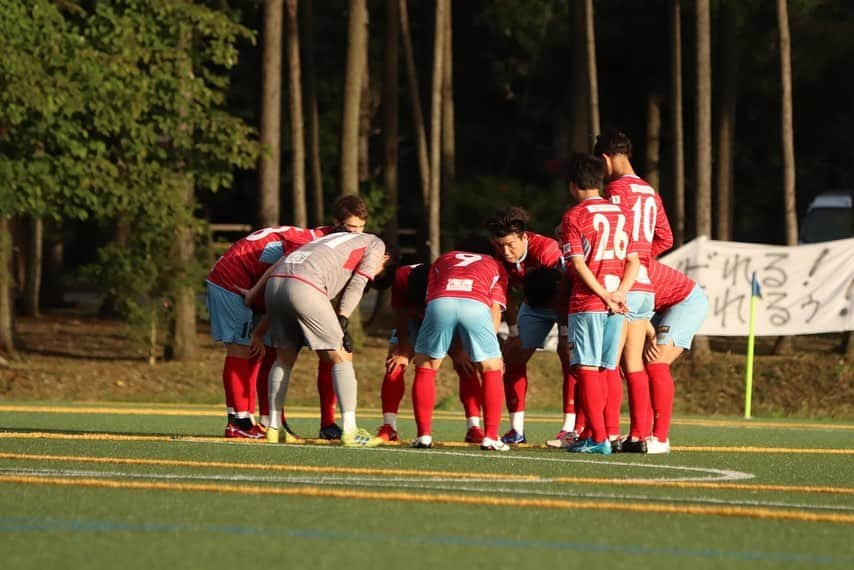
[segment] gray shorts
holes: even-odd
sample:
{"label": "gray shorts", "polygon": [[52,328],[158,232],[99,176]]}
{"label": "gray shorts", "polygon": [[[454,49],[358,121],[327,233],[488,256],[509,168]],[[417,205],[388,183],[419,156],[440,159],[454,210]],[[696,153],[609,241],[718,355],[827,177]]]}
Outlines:
{"label": "gray shorts", "polygon": [[274,277],[268,281],[265,291],[265,299],[270,322],[270,331],[275,348],[289,348],[297,350],[303,346],[307,346],[312,350],[337,350],[342,348],[343,333],[334,309],[326,295],[308,284],[293,278],[280,278]]}

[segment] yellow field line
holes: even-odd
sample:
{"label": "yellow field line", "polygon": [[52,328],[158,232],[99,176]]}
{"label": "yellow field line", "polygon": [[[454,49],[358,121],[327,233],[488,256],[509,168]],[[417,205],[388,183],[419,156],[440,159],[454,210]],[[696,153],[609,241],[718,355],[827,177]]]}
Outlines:
{"label": "yellow field line", "polygon": [[771,454],[814,454],[837,455],[854,455],[854,449],[834,449],[800,448],[778,448],[745,446],[674,446],[670,449],[674,451],[693,452],[717,452],[740,453]]}
{"label": "yellow field line", "polygon": [[[220,407],[205,409],[195,409],[199,405],[191,404],[182,408],[172,405],[161,407],[135,407],[131,405],[124,407],[106,407],[97,405],[77,406],[4,405],[0,405],[0,412],[17,413],[95,414],[183,416],[192,417],[222,417],[224,413]],[[841,424],[798,422],[780,422],[749,420],[731,420],[674,418],[671,423],[676,425],[715,427],[769,428],[790,430],[805,429],[854,430],[854,424]],[[299,406],[288,412],[288,417],[296,419],[318,419],[318,413]],[[538,415],[527,416],[525,421],[536,423],[549,423],[558,421],[558,414],[553,417]],[[434,419],[451,420],[462,419],[462,414],[455,412],[435,411]],[[362,408],[359,414],[364,417],[381,417],[381,413],[378,409]]]}
{"label": "yellow field line", "polygon": [[260,486],[186,483],[117,481],[97,479],[55,478],[28,476],[0,476],[0,483],[121,489],[228,493],[232,494],[300,497],[403,502],[431,504],[447,504],[521,508],[534,508],[568,510],[614,511],[644,513],[734,517],[807,522],[822,522],[840,524],[854,524],[854,515],[790,510],[775,510],[764,508],[710,506],[563,500],[551,499],[527,499],[504,497],[491,497],[425,493],[360,491],[305,487],[298,488],[292,487],[284,488]]}
{"label": "yellow field line", "polygon": [[478,479],[529,482],[550,482],[576,484],[615,485],[672,488],[783,492],[854,495],[854,488],[848,487],[813,486],[703,482],[639,480],[632,479],[584,477],[545,477],[538,475],[530,475],[443,471],[323,466],[311,466],[184,460],[79,456],[11,453],[1,452],[0,459],[15,460],[76,462],[81,463],[137,465],[228,469],[310,473],[396,476],[435,478]]}

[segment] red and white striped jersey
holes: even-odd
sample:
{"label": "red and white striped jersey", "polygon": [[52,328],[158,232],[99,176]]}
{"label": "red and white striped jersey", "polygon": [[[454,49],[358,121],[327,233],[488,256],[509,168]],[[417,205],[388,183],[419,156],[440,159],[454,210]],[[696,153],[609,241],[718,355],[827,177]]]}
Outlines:
{"label": "red and white striped jersey", "polygon": [[679,271],[652,259],[649,268],[649,274],[655,289],[655,305],[654,310],[658,312],[677,304],[686,299],[696,285],[694,281]]}
{"label": "red and white striped jersey", "polygon": [[528,231],[526,234],[528,239],[527,252],[521,260],[515,263],[503,261],[503,256],[496,256],[502,263],[508,274],[510,287],[519,291],[523,289],[525,275],[528,271],[542,267],[562,269],[562,258],[559,245],[556,240],[533,232]]}
{"label": "red and white striped jersey", "polygon": [[632,220],[632,240],[637,241],[642,239],[651,244],[651,256],[655,258],[672,247],[673,243],[673,237],[669,222],[660,196],[647,182],[635,175],[625,175],[608,183],[605,189],[605,195],[611,202],[621,206],[626,214]]}
{"label": "red and white striped jersey", "polygon": [[[623,276],[626,255],[631,252],[629,236],[626,230],[626,217],[621,208],[600,197],[587,198],[573,207],[564,214],[561,226],[562,253],[567,267],[572,266],[572,258],[579,256],[583,258],[586,264],[601,285],[608,291],[614,291],[618,288]],[[607,304],[580,279],[574,279],[569,304],[569,313],[588,312],[608,312]]]}
{"label": "red and white striped jersey", "polygon": [[502,265],[490,256],[460,251],[451,251],[440,256],[431,266],[428,282],[427,303],[435,299],[448,297],[472,299],[481,302],[489,307],[496,303],[506,308],[507,298],[508,276]]}

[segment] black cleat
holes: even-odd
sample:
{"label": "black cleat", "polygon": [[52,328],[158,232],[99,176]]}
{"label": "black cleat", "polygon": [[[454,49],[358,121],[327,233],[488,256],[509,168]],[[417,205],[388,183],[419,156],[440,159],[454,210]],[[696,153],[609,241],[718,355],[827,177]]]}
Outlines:
{"label": "black cleat", "polygon": [[333,423],[322,427],[319,432],[318,437],[325,440],[340,440],[342,436],[342,429],[335,423]]}
{"label": "black cleat", "polygon": [[625,439],[620,442],[620,451],[623,453],[647,453],[647,444],[645,440],[636,441],[632,441],[630,437],[626,437]]}
{"label": "black cleat", "polygon": [[619,436],[615,438],[610,440],[611,445],[612,453],[618,453],[623,452],[623,443]]}

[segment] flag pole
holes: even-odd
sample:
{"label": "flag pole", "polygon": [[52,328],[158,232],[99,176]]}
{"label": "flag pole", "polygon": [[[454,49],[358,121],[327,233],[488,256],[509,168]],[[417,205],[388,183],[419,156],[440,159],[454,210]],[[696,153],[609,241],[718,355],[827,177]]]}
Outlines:
{"label": "flag pole", "polygon": [[755,320],[757,303],[759,298],[761,298],[761,292],[759,284],[756,278],[755,271],[752,276],[748,331],[747,357],[746,365],[745,388],[744,419],[751,419],[752,390],[755,340]]}

